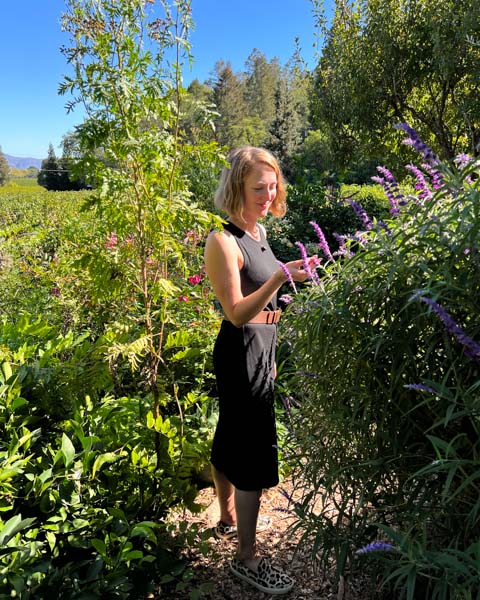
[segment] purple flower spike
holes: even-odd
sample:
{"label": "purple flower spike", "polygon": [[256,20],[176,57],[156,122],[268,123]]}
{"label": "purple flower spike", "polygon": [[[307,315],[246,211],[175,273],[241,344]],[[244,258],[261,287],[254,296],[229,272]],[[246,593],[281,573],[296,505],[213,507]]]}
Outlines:
{"label": "purple flower spike", "polygon": [[464,153],[460,153],[455,157],[454,161],[456,164],[459,170],[462,170],[471,162],[472,158],[470,155]]}
{"label": "purple flower spike", "polygon": [[293,302],[293,298],[289,295],[287,294],[283,294],[279,299],[280,301],[287,305]]}
{"label": "purple flower spike", "polygon": [[444,183],[443,177],[441,173],[428,164],[423,162],[422,166],[431,178],[432,186],[435,190],[437,190],[443,187]]}
{"label": "purple flower spike", "polygon": [[396,197],[391,188],[391,185],[384,178],[377,176],[372,176],[371,178],[374,182],[379,184],[383,187],[389,201],[391,207],[390,212],[392,214],[398,214],[399,212],[397,201]]}
{"label": "purple flower spike", "polygon": [[321,228],[315,222],[311,221],[310,224],[314,229],[317,235],[319,240],[318,244],[326,256],[328,260],[334,260],[332,255],[328,244],[324,234]]}
{"label": "purple flower spike", "polygon": [[384,542],[379,541],[375,541],[359,549],[354,553],[359,554],[364,554],[377,551],[385,552],[386,551],[397,551],[396,547],[391,544]]}
{"label": "purple flower spike", "polygon": [[353,253],[348,251],[347,246],[346,248],[347,237],[336,233],[333,233],[333,235],[338,242],[339,246],[338,250],[334,253],[349,258],[353,257]]}
{"label": "purple flower spike", "polygon": [[360,204],[353,200],[349,198],[345,199],[345,200],[353,209],[364,225],[365,229],[370,230],[373,228],[373,224],[370,218],[367,213]]}
{"label": "purple flower spike", "polygon": [[423,199],[428,200],[432,199],[433,195],[431,191],[428,186],[427,182],[423,173],[419,168],[412,164],[406,165],[406,169],[410,171],[415,177],[417,182],[415,186],[416,189],[419,193],[419,198]]}
{"label": "purple flower spike", "polygon": [[404,196],[400,190],[398,183],[393,175],[390,170],[383,166],[377,166],[377,169],[383,176],[395,199],[398,204],[402,205],[406,205],[406,200]]}
{"label": "purple flower spike", "polygon": [[421,391],[436,395],[434,394],[438,393],[431,387],[424,384],[414,383],[416,384],[407,384],[403,386],[403,387],[407,389],[411,389],[417,391]]}
{"label": "purple flower spike", "polygon": [[457,341],[464,346],[465,353],[468,357],[480,362],[480,344],[467,335],[446,310],[435,301],[430,298],[423,296],[419,296],[420,300],[432,308],[432,309],[439,317],[443,323],[447,332],[453,336],[454,336]]}
{"label": "purple flower spike", "polygon": [[294,292],[297,293],[297,290],[294,281],[290,272],[286,266],[285,264],[280,261],[277,261],[281,268],[287,278],[287,280],[289,283]]}
{"label": "purple flower spike", "polygon": [[404,143],[412,146],[416,151],[420,153],[429,164],[433,166],[438,164],[438,159],[434,152],[425,144],[418,134],[415,129],[414,129],[406,123],[400,123],[393,126],[396,128],[405,131],[409,137],[404,140]]}
{"label": "purple flower spike", "polygon": [[313,274],[309,265],[307,252],[305,246],[300,242],[299,241],[295,242],[295,244],[300,250],[301,255],[304,269],[307,274],[309,279],[313,279]]}

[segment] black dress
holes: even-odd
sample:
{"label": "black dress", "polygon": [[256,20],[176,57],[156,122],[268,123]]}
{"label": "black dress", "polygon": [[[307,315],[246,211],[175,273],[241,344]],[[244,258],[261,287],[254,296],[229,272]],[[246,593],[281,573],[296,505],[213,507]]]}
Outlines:
{"label": "black dress", "polygon": [[[252,491],[274,486],[278,483],[277,439],[273,399],[273,375],[277,326],[273,324],[247,324],[239,328],[224,319],[214,347],[213,359],[219,397],[219,417],[212,448],[211,461],[217,470],[221,471],[236,488],[247,491]],[[243,256],[244,265],[240,273],[242,293],[246,296],[258,289],[279,267],[260,227],[261,241],[257,241],[230,222],[223,227],[234,235]],[[277,307],[275,296],[266,308],[274,311]]]}

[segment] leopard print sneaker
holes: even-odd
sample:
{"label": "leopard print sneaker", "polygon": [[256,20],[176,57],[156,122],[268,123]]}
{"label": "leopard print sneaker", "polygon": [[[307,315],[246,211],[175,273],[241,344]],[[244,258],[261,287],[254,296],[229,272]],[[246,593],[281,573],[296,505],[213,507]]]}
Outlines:
{"label": "leopard print sneaker", "polygon": [[[228,525],[220,520],[213,529],[213,533],[216,538],[219,539],[228,541],[237,538],[237,529],[235,525]],[[266,516],[259,516],[258,518],[256,531],[259,533],[265,531],[270,528],[272,522],[270,518]]]}
{"label": "leopard print sneaker", "polygon": [[294,580],[279,568],[273,565],[263,556],[259,562],[257,572],[249,568],[236,558],[231,561],[230,566],[231,572],[241,579],[247,582],[262,591],[274,595],[279,595],[288,593],[294,587]]}

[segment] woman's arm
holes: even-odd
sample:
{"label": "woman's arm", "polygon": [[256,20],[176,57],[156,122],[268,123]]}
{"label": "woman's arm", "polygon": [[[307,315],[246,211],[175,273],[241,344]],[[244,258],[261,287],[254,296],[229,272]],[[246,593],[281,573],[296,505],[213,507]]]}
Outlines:
{"label": "woman's arm", "polygon": [[[211,283],[215,294],[221,305],[227,319],[231,321],[235,326],[240,327],[245,324],[258,313],[264,309],[272,297],[285,282],[287,278],[280,266],[265,283],[258,290],[244,297],[241,290],[240,273],[242,266],[242,255],[233,237],[228,232],[213,232],[208,237],[205,249],[205,262],[207,275]],[[302,260],[287,263],[287,267],[296,281],[303,281],[307,278],[307,274],[303,269]]]}

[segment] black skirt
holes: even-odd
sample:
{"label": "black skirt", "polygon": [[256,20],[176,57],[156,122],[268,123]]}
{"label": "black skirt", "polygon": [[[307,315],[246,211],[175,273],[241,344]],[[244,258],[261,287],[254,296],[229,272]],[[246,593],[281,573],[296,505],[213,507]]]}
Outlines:
{"label": "black skirt", "polygon": [[246,491],[252,491],[274,486],[278,483],[278,460],[273,391],[273,372],[275,357],[276,325],[248,324],[239,329],[224,319],[214,348],[213,359],[219,397],[219,417],[212,448],[211,461],[215,468],[223,473],[236,488]]}

